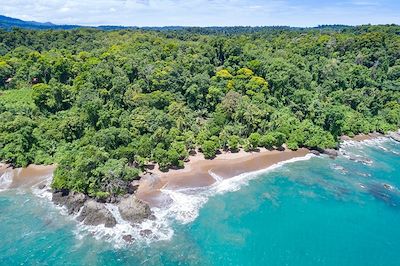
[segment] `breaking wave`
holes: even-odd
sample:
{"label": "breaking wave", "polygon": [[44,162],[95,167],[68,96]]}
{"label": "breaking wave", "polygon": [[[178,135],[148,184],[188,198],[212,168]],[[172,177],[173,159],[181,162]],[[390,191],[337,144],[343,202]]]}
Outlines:
{"label": "breaking wave", "polygon": [[[132,225],[121,217],[117,206],[113,204],[105,204],[106,208],[112,213],[117,222],[116,226],[112,228],[108,228],[103,225],[95,226],[89,226],[77,221],[77,226],[74,232],[77,238],[82,238],[86,236],[91,236],[97,239],[105,240],[113,244],[117,248],[123,247],[130,244],[122,238],[128,235],[132,238],[133,243],[148,244],[155,241],[167,241],[171,239],[174,233],[174,223],[185,224],[193,222],[199,215],[201,209],[211,197],[222,194],[237,191],[262,174],[279,168],[286,164],[295,162],[308,160],[316,156],[312,154],[280,162],[269,167],[261,170],[241,174],[234,177],[225,179],[210,170],[209,174],[215,179],[215,183],[207,187],[174,189],[161,189],[162,194],[169,199],[165,206],[152,208],[155,218],[146,220],[140,224]],[[342,143],[340,151],[345,158],[358,161],[365,164],[370,164],[373,162],[364,156],[362,149],[357,149],[366,145],[377,147],[384,151],[390,151],[385,147],[381,145],[389,139],[381,137],[376,139],[361,141],[363,142],[350,141],[346,141]],[[36,186],[31,189],[38,197],[51,201],[51,192],[45,189],[40,190]],[[9,176],[2,174],[0,181],[0,188],[9,182]],[[335,164],[330,164],[331,169],[346,173],[345,169],[339,165]],[[63,215],[67,215],[66,209],[62,207],[57,207]],[[75,220],[80,215],[78,214],[70,217]],[[47,180],[51,183],[51,175]]]}
{"label": "breaking wave", "polygon": [[168,189],[162,189],[161,192],[169,196],[173,201],[164,209],[154,208],[155,213],[159,213],[169,223],[174,220],[180,223],[185,224],[192,222],[198,217],[201,207],[207,202],[210,197],[221,194],[237,191],[243,186],[248,185],[249,181],[256,178],[262,174],[278,168],[286,164],[300,161],[309,160],[316,155],[308,154],[308,155],[280,162],[264,169],[252,172],[244,173],[234,177],[225,179],[223,177],[219,176],[211,171],[208,173],[217,181],[209,187],[195,188],[187,188],[174,190]]}
{"label": "breaking wave", "polygon": [[0,191],[2,191],[7,190],[10,186],[13,180],[13,172],[8,170],[7,171],[3,173],[0,177]]}

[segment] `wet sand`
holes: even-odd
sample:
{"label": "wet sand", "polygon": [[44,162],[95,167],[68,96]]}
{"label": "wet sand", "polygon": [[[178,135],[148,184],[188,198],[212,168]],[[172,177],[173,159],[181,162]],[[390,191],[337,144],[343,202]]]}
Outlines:
{"label": "wet sand", "polygon": [[8,169],[6,165],[0,165],[0,175],[8,173],[11,175],[12,181],[10,185],[6,188],[12,189],[19,188],[29,188],[35,186],[45,182],[51,177],[56,168],[56,165],[43,166],[45,165],[30,165],[25,168],[15,168],[15,169],[8,167]]}
{"label": "wet sand", "polygon": [[195,156],[191,156],[189,162],[185,163],[185,168],[178,170],[171,170],[165,173],[160,171],[156,168],[151,171],[152,176],[147,176],[141,179],[139,188],[136,194],[138,198],[148,203],[152,206],[158,206],[168,199],[161,193],[160,189],[172,189],[207,187],[211,185],[217,181],[210,173],[214,173],[224,180],[241,174],[265,169],[277,163],[299,157],[303,157],[309,153],[309,149],[300,149],[296,151],[287,150],[283,151],[261,149],[259,152],[247,153],[243,151],[236,153],[224,153],[211,160],[204,159],[203,155],[199,153]]}
{"label": "wet sand", "polygon": [[4,173],[9,166],[6,164],[0,163],[0,176]]}
{"label": "wet sand", "polygon": [[350,138],[351,137],[346,136],[342,136],[341,139],[343,141],[349,140],[361,142],[362,141],[369,140],[381,137],[382,137],[386,136],[382,134],[377,132],[373,132],[375,133],[363,134],[359,134],[355,136]]}

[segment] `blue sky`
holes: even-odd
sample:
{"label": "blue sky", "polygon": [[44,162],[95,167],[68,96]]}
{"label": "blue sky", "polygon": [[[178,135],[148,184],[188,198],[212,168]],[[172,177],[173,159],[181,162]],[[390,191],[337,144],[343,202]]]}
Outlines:
{"label": "blue sky", "polygon": [[27,20],[32,20],[44,22],[48,21],[59,24],[104,25],[155,26],[177,25],[188,26],[232,26],[239,25],[248,26],[271,25],[307,26],[315,26],[323,24],[347,24],[351,25],[368,24],[384,24],[393,23],[400,24],[400,0],[339,0],[335,1],[313,0],[257,0],[253,1],[239,0],[63,0],[2,0],[0,4],[0,14]]}

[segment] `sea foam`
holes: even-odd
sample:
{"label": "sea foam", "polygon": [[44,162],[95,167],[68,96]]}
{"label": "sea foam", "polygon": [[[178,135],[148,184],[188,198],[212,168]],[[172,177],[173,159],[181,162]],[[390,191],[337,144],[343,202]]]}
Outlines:
{"label": "sea foam", "polygon": [[224,179],[211,171],[208,173],[217,181],[208,187],[194,188],[186,188],[174,190],[166,189],[162,189],[161,192],[167,195],[172,199],[172,203],[163,209],[154,209],[155,213],[160,212],[162,217],[170,223],[172,223],[168,220],[174,220],[182,224],[186,224],[194,221],[198,217],[200,209],[207,202],[209,198],[221,194],[237,191],[243,186],[248,185],[249,181],[258,177],[262,174],[276,169],[286,164],[300,161],[309,160],[316,155],[309,154],[303,157],[299,157],[280,162],[264,169],[256,171],[244,173],[233,177]]}
{"label": "sea foam", "polygon": [[[170,203],[166,206],[162,207],[153,207],[152,210],[156,219],[148,219],[139,224],[133,225],[123,219],[120,214],[117,206],[113,204],[105,204],[105,206],[112,214],[116,218],[117,223],[113,228],[108,228],[103,225],[94,226],[86,225],[82,222],[76,221],[79,214],[72,216],[67,216],[67,211],[65,207],[53,206],[60,211],[60,213],[77,222],[77,226],[74,232],[77,238],[81,239],[88,235],[98,239],[104,240],[113,244],[115,248],[119,248],[124,247],[129,244],[122,237],[130,234],[135,244],[149,244],[155,241],[167,241],[171,239],[174,233],[173,227],[174,223],[186,224],[192,222],[198,217],[200,209],[206,204],[209,198],[219,194],[237,191],[251,180],[258,177],[260,174],[268,172],[278,168],[286,164],[301,161],[308,160],[316,155],[308,154],[308,155],[280,162],[269,167],[261,170],[246,173],[230,178],[225,179],[210,171],[209,174],[214,178],[216,182],[208,187],[196,188],[186,188],[173,190],[169,189],[163,189],[160,191],[171,199]],[[39,189],[35,185],[31,191],[38,197],[51,202],[52,193],[45,189]],[[50,184],[52,176],[49,176],[46,180],[46,185]]]}
{"label": "sea foam", "polygon": [[0,177],[0,191],[2,191],[7,190],[10,186],[13,180],[13,172],[9,170],[5,171]]}

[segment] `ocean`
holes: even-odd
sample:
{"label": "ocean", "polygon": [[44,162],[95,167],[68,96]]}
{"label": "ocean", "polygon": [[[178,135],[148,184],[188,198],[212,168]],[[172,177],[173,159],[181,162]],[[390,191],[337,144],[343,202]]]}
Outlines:
{"label": "ocean", "polygon": [[32,189],[4,190],[0,192],[0,265],[299,265],[400,265],[400,144],[386,138],[361,142],[346,142],[341,149],[342,154],[334,160],[324,156],[309,156],[276,165],[266,170],[242,175],[228,180],[221,180],[211,187],[199,190],[163,191],[171,196],[173,202],[168,209],[154,209],[158,220],[141,225],[155,231],[149,239],[134,233],[135,242],[129,246],[118,240],[125,229],[123,224],[112,232],[108,229],[83,226],[51,203],[47,195]]}

